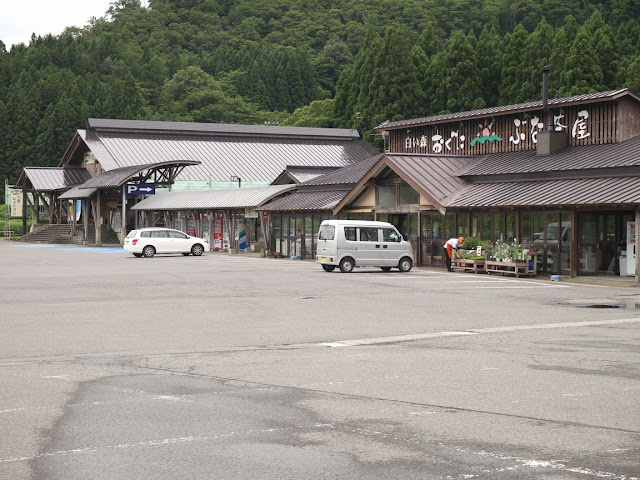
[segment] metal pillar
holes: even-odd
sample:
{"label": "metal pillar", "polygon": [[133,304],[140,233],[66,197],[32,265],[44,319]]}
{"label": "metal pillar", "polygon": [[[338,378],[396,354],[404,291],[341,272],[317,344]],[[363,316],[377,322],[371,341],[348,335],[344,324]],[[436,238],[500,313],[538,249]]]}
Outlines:
{"label": "metal pillar", "polygon": [[83,220],[83,225],[84,229],[83,232],[84,236],[83,240],[86,244],[88,237],[89,214],[89,207],[90,199],[86,198],[84,199],[83,200],[82,212]]}
{"label": "metal pillar", "polygon": [[121,221],[120,244],[122,246],[124,245],[124,241],[127,234],[126,227],[126,192],[125,183],[122,186],[122,206]]}

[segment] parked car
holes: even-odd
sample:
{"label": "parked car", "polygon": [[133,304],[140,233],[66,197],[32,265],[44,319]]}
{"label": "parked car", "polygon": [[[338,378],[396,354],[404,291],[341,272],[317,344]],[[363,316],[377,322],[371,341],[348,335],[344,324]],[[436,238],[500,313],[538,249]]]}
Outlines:
{"label": "parked car", "polygon": [[156,254],[160,254],[181,253],[186,256],[190,254],[197,256],[201,256],[208,247],[208,242],[201,238],[189,235],[183,232],[173,229],[158,227],[131,230],[124,240],[124,251],[130,253],[137,257],[152,257]]}
{"label": "parked car", "polygon": [[320,264],[325,271],[331,272],[338,266],[343,273],[351,272],[356,267],[370,266],[379,267],[384,271],[389,271],[393,268],[397,268],[402,272],[410,271],[414,262],[411,243],[406,241],[393,225],[385,222],[345,220],[324,220],[320,226],[318,236],[316,262]]}

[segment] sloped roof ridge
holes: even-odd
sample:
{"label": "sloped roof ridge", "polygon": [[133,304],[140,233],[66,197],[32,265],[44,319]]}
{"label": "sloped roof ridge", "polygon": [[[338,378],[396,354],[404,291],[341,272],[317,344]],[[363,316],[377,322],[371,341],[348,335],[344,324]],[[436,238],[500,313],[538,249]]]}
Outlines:
{"label": "sloped roof ridge", "polygon": [[[513,111],[538,108],[542,107],[543,101],[541,100],[532,101],[503,106],[489,107],[476,110],[443,114],[426,117],[395,121],[391,122],[387,121],[375,127],[375,130],[383,130],[389,128],[443,121],[459,119],[461,118],[482,116]],[[585,101],[591,101],[607,99],[614,99],[626,95],[630,95],[638,101],[640,101],[640,97],[631,90],[627,88],[621,89],[590,93],[552,99],[548,100],[549,106],[562,105]]]}
{"label": "sloped roof ridge", "polygon": [[242,135],[253,135],[279,137],[309,137],[336,138],[356,140],[360,138],[358,132],[353,129],[345,129],[275,126],[259,125],[248,125],[213,123],[153,121],[143,120],[129,120],[88,118],[88,127],[95,130],[162,132],[173,132],[209,134]]}
{"label": "sloped roof ridge", "polygon": [[328,173],[302,183],[301,185],[323,185],[357,183],[364,175],[368,173],[384,154],[379,154],[364,160],[362,160],[353,164]]}

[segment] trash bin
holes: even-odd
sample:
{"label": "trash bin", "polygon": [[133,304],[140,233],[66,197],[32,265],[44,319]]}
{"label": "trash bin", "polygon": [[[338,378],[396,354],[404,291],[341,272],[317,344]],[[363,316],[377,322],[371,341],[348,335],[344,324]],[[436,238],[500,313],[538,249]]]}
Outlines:
{"label": "trash bin", "polygon": [[619,268],[620,276],[627,276],[627,251],[623,249],[620,253],[619,260]]}

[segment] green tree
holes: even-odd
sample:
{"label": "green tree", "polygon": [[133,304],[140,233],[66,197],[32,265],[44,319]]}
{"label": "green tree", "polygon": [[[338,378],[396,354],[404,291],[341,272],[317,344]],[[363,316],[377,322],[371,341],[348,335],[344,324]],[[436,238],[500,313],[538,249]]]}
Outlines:
{"label": "green tree", "polygon": [[583,26],[578,33],[566,60],[563,80],[562,93],[568,95],[574,95],[592,92],[604,89],[603,81],[604,76],[598,63],[595,58],[595,53],[591,45],[589,32],[587,27]]}
{"label": "green tree", "polygon": [[501,105],[516,103],[522,100],[520,96],[520,90],[526,78],[525,74],[526,68],[524,56],[526,48],[528,34],[522,24],[518,24],[512,34],[505,36],[505,51],[501,75],[501,81],[499,90],[500,102]]}
{"label": "green tree", "polygon": [[542,98],[542,79],[541,68],[550,64],[555,37],[555,33],[544,17],[543,17],[533,32],[528,36],[525,46],[524,58],[522,83],[517,97],[519,101],[528,101]]}
{"label": "green tree", "polygon": [[499,91],[503,58],[503,49],[502,40],[493,26],[490,30],[485,26],[480,34],[476,48],[476,61],[481,92],[487,106],[497,106],[499,102]]}

